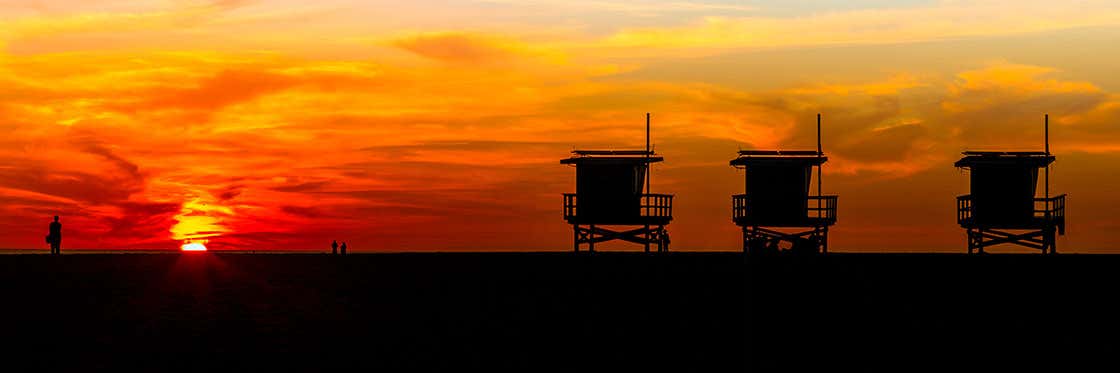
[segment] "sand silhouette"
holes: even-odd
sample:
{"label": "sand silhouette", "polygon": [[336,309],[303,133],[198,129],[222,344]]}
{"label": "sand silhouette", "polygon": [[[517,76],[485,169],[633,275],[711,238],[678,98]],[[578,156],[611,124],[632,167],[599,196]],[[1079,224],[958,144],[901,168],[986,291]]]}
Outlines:
{"label": "sand silhouette", "polygon": [[[162,369],[296,369],[367,368],[460,370],[467,368],[663,370],[719,371],[761,368],[787,370],[810,365],[863,369],[904,366],[951,367],[977,357],[1004,364],[1062,360],[1071,354],[1088,354],[1107,345],[1089,337],[1119,331],[1118,309],[1107,295],[1119,257],[1078,255],[879,255],[833,254],[810,257],[782,256],[752,259],[741,254],[527,253],[519,254],[263,255],[206,254],[66,255],[12,255],[0,257],[0,290],[15,302],[2,308],[6,339],[19,343],[7,350],[14,358],[66,345],[68,359],[34,359],[42,366]],[[1021,353],[1045,349],[1028,360],[1015,360]]]}

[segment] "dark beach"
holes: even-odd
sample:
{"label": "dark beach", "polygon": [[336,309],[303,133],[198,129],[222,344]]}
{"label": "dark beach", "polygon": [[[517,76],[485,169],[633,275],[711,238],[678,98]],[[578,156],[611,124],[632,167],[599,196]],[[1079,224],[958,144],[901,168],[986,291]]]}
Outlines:
{"label": "dark beach", "polygon": [[[0,281],[5,301],[2,313],[8,360],[24,358],[45,368],[60,365],[95,370],[122,367],[154,370],[327,369],[354,366],[417,369],[460,370],[468,367],[525,369],[726,371],[753,368],[782,371],[813,364],[869,370],[929,367],[966,368],[976,359],[993,366],[1055,364],[1065,367],[1109,356],[1120,320],[1114,300],[1120,257],[1089,255],[966,255],[836,254],[814,257],[747,258],[735,253],[672,253],[667,255],[542,253],[290,255],[196,253],[170,254],[0,255]],[[51,351],[61,358],[29,358]]]}

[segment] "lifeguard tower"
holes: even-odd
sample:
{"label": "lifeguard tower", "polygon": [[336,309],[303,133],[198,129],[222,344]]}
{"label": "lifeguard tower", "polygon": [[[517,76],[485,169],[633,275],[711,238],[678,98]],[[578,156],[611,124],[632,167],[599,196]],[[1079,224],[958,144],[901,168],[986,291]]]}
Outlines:
{"label": "lifeguard tower", "polygon": [[560,164],[573,165],[576,170],[576,192],[563,194],[564,219],[574,228],[574,251],[579,252],[581,244],[587,244],[588,252],[594,252],[596,243],[614,240],[621,240],[643,245],[646,253],[653,244],[658,252],[667,252],[669,248],[669,236],[665,227],[672,219],[673,194],[649,194],[650,178],[650,164],[664,160],[652,152],[649,143],[649,113],[646,118],[646,150],[574,150],[570,158],[561,160]]}
{"label": "lifeguard tower", "polygon": [[[1056,252],[1056,235],[1065,235],[1065,193],[1051,198],[1049,190],[1049,165],[1056,160],[1049,150],[1047,114],[1044,120],[1044,151],[1019,151],[1015,152],[999,151],[965,151],[962,158],[954,163],[956,167],[968,170],[970,175],[970,194],[957,196],[957,219],[960,226],[967,230],[968,253],[984,253],[986,247],[1006,243],[1028,247],[1052,254]],[[1038,170],[1045,169],[1044,196],[1037,198]]]}
{"label": "lifeguard tower", "polygon": [[[745,194],[732,195],[732,215],[734,223],[742,228],[744,253],[776,253],[784,250],[794,253],[826,253],[828,248],[827,240],[829,227],[836,223],[837,195],[822,196],[821,167],[827,160],[823,153],[820,141],[820,114],[817,118],[817,150],[744,150],[729,164],[745,171]],[[817,172],[817,186],[816,195],[810,195],[810,185],[814,166]],[[784,241],[789,247],[782,247]]]}

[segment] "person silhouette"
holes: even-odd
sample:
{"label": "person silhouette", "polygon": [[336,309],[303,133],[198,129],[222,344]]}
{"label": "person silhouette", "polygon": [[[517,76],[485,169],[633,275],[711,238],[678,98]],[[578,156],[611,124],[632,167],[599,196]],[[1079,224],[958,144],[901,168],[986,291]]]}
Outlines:
{"label": "person silhouette", "polygon": [[61,238],[61,224],[59,221],[59,216],[54,216],[54,221],[49,224],[49,233],[47,237],[47,241],[50,245],[50,254],[54,255],[56,254],[60,254]]}
{"label": "person silhouette", "polygon": [[333,242],[332,240],[331,249],[332,249],[331,254],[334,255],[338,254],[338,250],[339,246],[338,242],[335,240]]}
{"label": "person silhouette", "polygon": [[342,255],[346,255],[347,253],[347,244],[344,242],[342,242],[340,248],[340,254]]}

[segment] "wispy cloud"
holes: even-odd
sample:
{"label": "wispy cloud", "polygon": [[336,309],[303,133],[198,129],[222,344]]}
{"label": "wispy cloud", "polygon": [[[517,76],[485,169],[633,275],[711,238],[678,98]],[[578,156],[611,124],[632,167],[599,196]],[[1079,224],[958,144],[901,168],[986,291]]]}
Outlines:
{"label": "wispy cloud", "polygon": [[1120,25],[1120,6],[1110,2],[1090,2],[1074,4],[1042,1],[1007,2],[993,1],[965,2],[945,1],[930,6],[888,9],[855,10],[803,15],[798,17],[744,17],[712,16],[682,25],[677,25],[631,28],[619,31],[605,39],[604,44],[614,47],[678,48],[760,48],[916,42],[973,37],[984,37],[1039,32],[1085,27]]}
{"label": "wispy cloud", "polygon": [[666,14],[699,12],[704,13],[730,12],[735,13],[756,11],[757,7],[730,3],[695,1],[601,1],[587,0],[565,1],[541,0],[514,1],[509,0],[476,0],[477,2],[491,4],[499,4],[523,7],[545,7],[557,9],[576,10],[583,12],[615,12],[638,16],[649,16]]}

